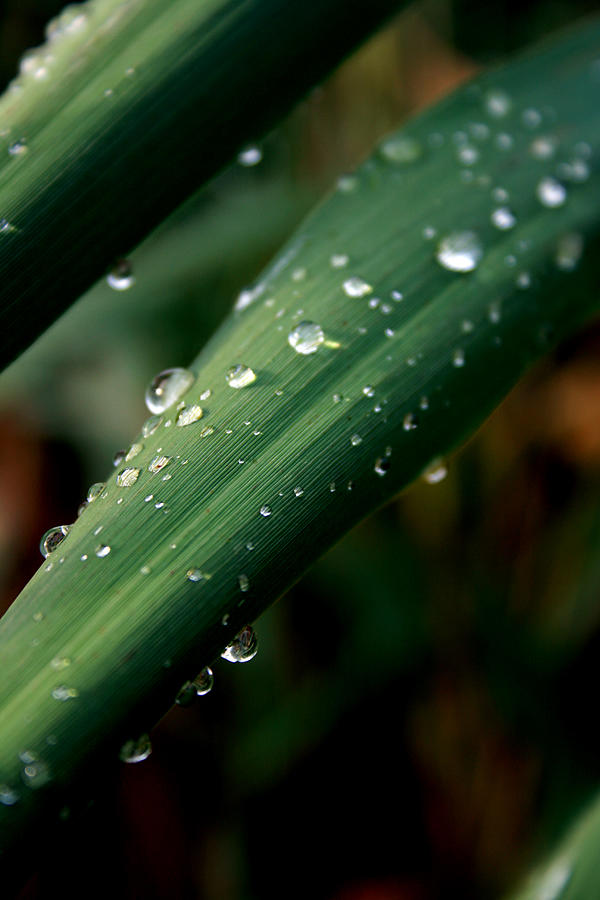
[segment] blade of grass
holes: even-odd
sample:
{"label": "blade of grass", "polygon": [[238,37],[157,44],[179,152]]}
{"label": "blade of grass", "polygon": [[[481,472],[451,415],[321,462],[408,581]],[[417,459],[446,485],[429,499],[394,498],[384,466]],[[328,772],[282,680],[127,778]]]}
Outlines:
{"label": "blade of grass", "polygon": [[398,6],[398,0],[377,0],[369,4],[341,1],[290,3],[279,0],[169,0],[97,0],[78,7],[69,7],[51,28],[49,42],[29,54],[20,74],[0,102],[0,364],[4,367],[117,259],[133,247],[199,185],[208,179],[248,140],[257,138]]}
{"label": "blade of grass", "polygon": [[[123,740],[146,730],[170,706],[179,686],[215,657],[241,626],[279,596],[345,530],[415,477],[427,463],[472,431],[532,360],[589,314],[596,301],[600,125],[597,110],[599,21],[593,20],[454,94],[388,141],[311,216],[192,364],[197,379],[181,400],[205,407],[201,420],[178,428],[178,408],[170,408],[153,434],[138,436],[129,466],[140,471],[131,487],[121,487],[113,475],[0,623],[4,678],[0,686],[0,779],[15,802],[0,808],[4,852],[45,811],[53,815],[78,775],[104,769]],[[321,325],[325,339],[310,356],[296,353],[286,339],[302,319]],[[436,258],[448,234],[469,232],[460,264],[471,271],[451,271]],[[225,374],[235,364],[253,367],[257,380],[238,390],[226,383]],[[158,454],[169,458],[159,472],[151,462]],[[197,568],[203,576],[191,581],[187,573]]]}

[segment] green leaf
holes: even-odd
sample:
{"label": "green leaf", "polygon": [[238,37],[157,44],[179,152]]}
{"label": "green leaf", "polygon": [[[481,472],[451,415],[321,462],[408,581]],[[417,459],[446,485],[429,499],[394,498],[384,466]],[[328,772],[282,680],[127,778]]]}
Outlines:
{"label": "green leaf", "polygon": [[122,255],[128,252],[188,195],[226,163],[245,141],[257,138],[398,6],[398,0],[376,0],[370,4],[333,0],[322,3],[289,3],[278,0],[230,2],[226,0],[98,0],[81,6],[70,6],[49,27],[47,44],[27,54],[21,73],[0,101],[0,363],[4,367]]}
{"label": "green leaf", "polygon": [[285,591],[320,554],[359,519],[391,497],[437,457],[473,431],[534,358],[585,318],[595,303],[595,256],[600,228],[598,154],[600,144],[598,48],[600,24],[595,20],[460,90],[386,141],[355,175],[341,179],[336,192],[304,224],[253,288],[239,296],[235,310],[190,367],[196,379],[163,415],[156,429],[137,436],[129,458],[109,479],[0,622],[2,656],[0,780],[13,803],[0,806],[0,823],[4,850],[46,810],[53,815],[77,777],[116,759],[121,744],[145,731],[168,709],[181,685],[217,656],[240,629]]}

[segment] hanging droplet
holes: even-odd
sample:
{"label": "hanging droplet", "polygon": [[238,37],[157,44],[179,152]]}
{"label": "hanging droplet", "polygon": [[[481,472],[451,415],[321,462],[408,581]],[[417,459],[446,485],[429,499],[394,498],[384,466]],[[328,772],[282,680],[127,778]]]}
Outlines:
{"label": "hanging droplet", "polygon": [[113,290],[122,291],[129,289],[135,283],[135,279],[130,262],[126,259],[119,259],[111,269],[106,278],[108,284]]}
{"label": "hanging droplet", "polygon": [[128,467],[118,473],[116,481],[119,487],[128,487],[134,485],[140,474],[140,468]]}
{"label": "hanging droplet", "polygon": [[303,321],[296,325],[288,335],[287,339],[290,346],[298,353],[302,355],[307,355],[316,353],[319,347],[325,341],[325,336],[321,326],[315,323],[307,321]]}
{"label": "hanging droplet", "polygon": [[258,640],[252,626],[248,625],[241,629],[232,642],[227,645],[221,655],[222,658],[230,662],[237,663],[244,663],[249,661],[255,657],[258,649]]}
{"label": "hanging droplet", "polygon": [[42,537],[40,543],[40,551],[45,559],[50,555],[65,538],[70,530],[70,526],[66,525],[61,525],[49,529]]}
{"label": "hanging droplet", "polygon": [[196,677],[193,682],[197,696],[205,696],[212,690],[214,683],[214,673],[210,667],[206,666],[201,671]]}
{"label": "hanging droplet", "polygon": [[343,289],[348,297],[360,298],[372,293],[373,287],[361,278],[356,276],[353,276],[343,282]]}
{"label": "hanging droplet", "polygon": [[124,763],[138,763],[148,758],[152,751],[152,746],[148,734],[143,734],[136,740],[129,740],[124,743],[120,750],[119,757]]}
{"label": "hanging droplet", "polygon": [[441,266],[451,271],[465,273],[474,270],[482,259],[483,249],[480,239],[474,231],[468,231],[452,232],[439,242],[436,255],[437,260]]}
{"label": "hanging droplet", "polygon": [[101,544],[96,547],[95,551],[95,555],[99,558],[103,558],[109,555],[111,551],[111,547],[105,544]]}
{"label": "hanging droplet", "polygon": [[87,493],[87,502],[90,503],[97,499],[103,492],[107,486],[103,483],[98,482],[91,485]]}
{"label": "hanging droplet", "polygon": [[447,466],[441,458],[436,458],[423,470],[422,475],[423,479],[429,484],[436,484],[442,481],[446,476],[448,472]]}
{"label": "hanging droplet", "polygon": [[549,176],[541,179],[536,188],[536,195],[541,204],[547,208],[557,208],[561,206],[566,202],[567,196],[566,188],[555,178]]}
{"label": "hanging droplet", "polygon": [[154,434],[163,421],[163,417],[158,415],[153,415],[146,420],[142,427],[142,435],[146,438]]}
{"label": "hanging droplet", "polygon": [[198,405],[192,405],[183,408],[179,413],[176,420],[176,426],[183,427],[195,423],[203,416],[203,409]]}
{"label": "hanging droplet", "polygon": [[240,364],[236,364],[228,369],[225,377],[229,386],[235,389],[240,389],[250,385],[256,380],[256,375],[252,368]]}
{"label": "hanging droplet", "polygon": [[159,414],[163,412],[180,398],[194,383],[195,377],[193,373],[183,368],[173,368],[164,370],[154,377],[146,390],[145,398],[146,406],[152,414]]}

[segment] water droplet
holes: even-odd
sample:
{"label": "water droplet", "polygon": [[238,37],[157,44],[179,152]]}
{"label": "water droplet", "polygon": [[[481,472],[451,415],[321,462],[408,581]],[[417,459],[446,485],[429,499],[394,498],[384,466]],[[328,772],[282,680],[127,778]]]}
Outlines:
{"label": "water droplet", "polygon": [[375,392],[375,389],[370,385],[366,385],[362,388],[362,392],[365,396],[370,398],[374,396]]}
{"label": "water droplet", "polygon": [[236,364],[228,369],[225,377],[229,386],[236,389],[240,389],[250,385],[255,381],[257,377],[254,371],[249,367],[240,364]]}
{"label": "water droplet", "polygon": [[146,406],[152,414],[160,414],[177,401],[194,383],[195,377],[191,371],[181,368],[172,368],[164,370],[154,377],[146,390],[145,398]]}
{"label": "water droplet", "polygon": [[437,231],[434,227],[430,226],[425,226],[422,230],[422,234],[423,238],[427,240],[431,240],[436,237]]}
{"label": "water droplet", "polygon": [[14,157],[18,157],[22,156],[26,154],[28,149],[24,137],[19,140],[15,141],[8,147],[8,151],[9,155]]}
{"label": "water droplet", "polygon": [[590,168],[585,160],[578,158],[573,158],[572,160],[563,162],[557,167],[557,171],[561,178],[572,183],[584,183],[589,178],[590,172]]}
{"label": "water droplet", "polygon": [[175,703],[180,706],[185,708],[191,706],[196,701],[197,696],[195,687],[191,681],[186,681],[178,692],[175,698]]}
{"label": "water droplet", "polygon": [[384,333],[387,338],[391,338],[393,337],[395,333],[393,329],[388,327],[384,331]]}
{"label": "water droplet", "polygon": [[95,551],[95,555],[100,558],[103,558],[109,555],[111,551],[111,547],[105,544],[101,544],[96,547]]}
{"label": "water droplet", "polygon": [[172,457],[160,454],[157,454],[151,461],[148,466],[148,471],[154,474],[158,473],[168,465]]}
{"label": "water droplet", "polygon": [[446,465],[441,458],[436,458],[422,471],[422,478],[429,484],[436,484],[442,481],[446,477],[448,470]]}
{"label": "water droplet", "polygon": [[145,446],[141,443],[133,443],[130,447],[126,454],[125,459],[126,462],[129,462],[139,455],[143,450]]}
{"label": "water droplet", "polygon": [[421,157],[423,153],[423,148],[417,139],[403,134],[397,134],[387,138],[379,145],[379,154],[388,162],[399,165],[404,165],[413,163]]}
{"label": "water droplet", "polygon": [[403,421],[403,431],[410,431],[415,430],[418,426],[419,422],[418,418],[414,413],[410,412],[405,415]]}
{"label": "water droplet", "polygon": [[337,181],[337,188],[340,193],[351,193],[355,191],[358,186],[358,178],[354,175],[345,174],[339,177]]}
{"label": "water droplet", "polygon": [[420,399],[419,406],[421,410],[425,411],[429,409],[429,401],[428,397],[424,395]]}
{"label": "water droplet", "polygon": [[239,587],[242,592],[247,592],[250,587],[249,577],[245,574],[240,574],[238,577],[238,583]]}
{"label": "water droplet", "polygon": [[20,797],[19,793],[3,782],[0,786],[0,804],[7,806],[12,806],[16,804]]}
{"label": "water droplet", "polygon": [[526,289],[530,287],[531,283],[531,275],[527,272],[521,272],[518,276],[516,280],[516,284],[518,288],[522,289]]}
{"label": "water droplet", "polygon": [[554,156],[557,146],[557,141],[554,137],[548,136],[539,136],[532,141],[529,147],[530,154],[535,158],[541,160],[548,160]]}
{"label": "water droplet", "polygon": [[203,416],[203,409],[198,405],[192,405],[183,408],[179,413],[176,420],[176,426],[183,427],[195,423]]}
{"label": "water droplet", "polygon": [[567,198],[566,188],[557,180],[551,176],[547,176],[540,180],[536,189],[536,194],[538,199],[542,205],[548,208],[557,208],[563,205]]}
{"label": "water droplet", "polygon": [[297,486],[293,489],[295,497],[300,497],[304,494],[304,490],[299,486]]}
{"label": "water droplet", "polygon": [[345,254],[333,254],[330,258],[330,263],[331,267],[336,269],[345,267],[349,261],[349,256]]}
{"label": "water droplet", "polygon": [[52,698],[58,701],[66,702],[79,696],[79,691],[74,687],[70,687],[63,684],[54,688],[51,693]]}
{"label": "water droplet", "polygon": [[146,420],[142,427],[142,435],[146,438],[154,434],[159,427],[163,421],[163,416],[153,415]]}
{"label": "water droplet", "polygon": [[22,782],[29,788],[35,790],[47,784],[51,779],[50,771],[47,763],[32,752],[27,750],[19,753],[19,758],[24,764],[21,774]]}
{"label": "water droplet", "polygon": [[510,96],[504,91],[500,89],[489,89],[484,97],[484,103],[486,111],[492,118],[500,118],[504,117],[509,113],[512,106],[512,102]]}
{"label": "water droplet", "polygon": [[130,262],[126,259],[119,259],[111,269],[106,278],[108,286],[117,291],[123,291],[128,289],[135,283],[135,279]]}
{"label": "water droplet", "polygon": [[259,283],[251,288],[246,288],[241,291],[236,300],[234,307],[235,311],[240,311],[246,308],[264,292],[265,285],[263,283]]}
{"label": "water droplet", "polygon": [[261,162],[263,157],[262,151],[257,145],[250,145],[238,154],[238,160],[239,164],[245,167],[252,167],[257,165]]}
{"label": "water droplet", "polygon": [[140,468],[128,467],[119,472],[116,479],[118,487],[128,487],[134,485],[140,474]]}
{"label": "water droplet", "polygon": [[483,250],[480,239],[474,231],[468,231],[452,232],[439,242],[436,255],[437,261],[446,269],[456,272],[469,272],[475,269],[483,257]]}
{"label": "water droplet", "polygon": [[66,525],[60,525],[52,528],[45,532],[40,541],[40,551],[45,558],[47,558],[65,538],[70,530],[70,526]]}
{"label": "water droplet", "polygon": [[129,740],[124,743],[119,753],[119,758],[126,763],[138,763],[148,758],[152,751],[152,746],[148,734],[143,734],[136,740]]}
{"label": "water droplet", "polygon": [[263,505],[260,509],[260,515],[264,517],[268,517],[271,516],[272,512],[271,508],[267,505]]}
{"label": "water droplet", "polygon": [[494,226],[500,230],[508,230],[512,228],[516,225],[516,218],[512,212],[508,207],[503,206],[495,209],[491,215],[491,221]]}
{"label": "water droplet", "polygon": [[222,658],[230,662],[237,663],[244,663],[249,661],[255,657],[258,649],[258,641],[255,633],[251,626],[248,625],[241,629],[232,642],[227,645],[221,655]]}
{"label": "water droplet", "polygon": [[380,476],[384,476],[389,470],[391,466],[391,462],[388,458],[384,456],[385,457],[378,457],[375,462],[374,469],[375,473]]}
{"label": "water droplet", "polygon": [[514,142],[513,136],[505,132],[501,132],[496,136],[495,141],[495,146],[499,149],[504,151],[508,151],[513,148]]}
{"label": "water droplet", "polygon": [[454,350],[452,358],[452,363],[454,367],[463,367],[465,364],[465,356],[463,348],[458,348]]}
{"label": "water droplet", "polygon": [[204,696],[212,690],[214,683],[214,673],[210,667],[206,666],[201,671],[196,677],[193,682],[197,696]]}
{"label": "water droplet", "polygon": [[565,234],[558,239],[555,256],[555,263],[558,269],[566,272],[573,271],[577,266],[582,256],[584,243],[582,235],[574,232]]}
{"label": "water droplet", "polygon": [[372,292],[373,288],[365,281],[361,277],[353,276],[343,282],[343,289],[347,296],[355,298],[360,298],[365,296]]}
{"label": "water droplet", "polygon": [[538,128],[542,121],[542,116],[538,109],[532,108],[528,108],[522,111],[521,117],[523,124],[528,128],[533,129]]}
{"label": "water droplet", "polygon": [[290,346],[298,353],[302,355],[308,355],[317,352],[320,345],[324,343],[325,337],[322,329],[318,324],[308,321],[304,321],[297,324],[288,335],[287,339]]}
{"label": "water droplet", "polygon": [[351,436],[350,441],[351,445],[353,446],[357,446],[362,442],[362,438],[358,433],[357,435],[356,433]]}
{"label": "water droplet", "polygon": [[479,159],[479,150],[475,147],[468,145],[466,145],[459,148],[456,155],[459,162],[464,165],[470,166],[475,164]]}
{"label": "water droplet", "polygon": [[71,659],[67,657],[63,657],[55,656],[50,662],[50,667],[56,671],[60,671],[68,667],[71,663]]}
{"label": "water droplet", "polygon": [[124,459],[126,454],[126,450],[119,450],[114,454],[113,459],[113,466],[116,467],[122,463]]}
{"label": "water droplet", "polygon": [[197,583],[207,579],[202,570],[196,567],[189,569],[186,573],[186,577],[190,582]]}

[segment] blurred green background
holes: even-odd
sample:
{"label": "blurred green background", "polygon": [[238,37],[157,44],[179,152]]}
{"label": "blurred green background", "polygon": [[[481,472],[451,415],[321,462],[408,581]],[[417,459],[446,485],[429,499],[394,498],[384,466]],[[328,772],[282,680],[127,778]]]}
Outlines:
{"label": "blurred green background", "polygon": [[[448,460],[449,475],[437,486],[420,481],[346,537],[257,624],[261,652],[248,667],[215,663],[216,688],[190,709],[174,708],[152,732],[154,754],[140,766],[119,765],[102,784],[90,809],[66,810],[50,853],[31,847],[32,875],[21,898],[94,897],[197,900],[425,900],[498,897],[521,877],[595,791],[600,779],[600,748],[593,715],[600,627],[600,331],[597,322],[545,360],[517,387],[466,448]],[[595,3],[434,1],[411,5],[349,60],[260,145],[262,160],[252,167],[235,162],[131,254],[136,283],[124,293],[99,283],[0,379],[0,601],[5,609],[40,563],[38,538],[51,525],[71,522],[89,484],[106,478],[114,452],[127,444],[144,419],[143,391],[152,374],[169,365],[186,365],[225,315],[238,291],[253,279],[310,207],[388,131],[471,74],[594,9]],[[6,0],[0,8],[0,80],[9,81],[24,50],[42,41],[44,23],[63,6],[50,0]]]}

